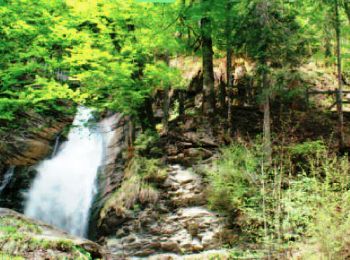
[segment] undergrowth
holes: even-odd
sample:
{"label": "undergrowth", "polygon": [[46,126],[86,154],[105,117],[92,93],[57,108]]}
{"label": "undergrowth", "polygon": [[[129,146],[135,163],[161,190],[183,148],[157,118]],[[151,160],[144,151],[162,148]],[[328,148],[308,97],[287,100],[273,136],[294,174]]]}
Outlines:
{"label": "undergrowth", "polygon": [[[260,250],[265,257],[269,256],[291,258],[296,254],[302,259],[310,259],[310,255],[302,252],[312,252],[320,259],[345,259],[350,257],[350,180],[349,171],[350,167],[348,156],[339,157],[329,152],[323,141],[310,141],[305,143],[276,148],[273,166],[266,167],[262,164],[260,147],[246,144],[237,144],[222,150],[222,156],[207,169],[209,206],[228,215],[232,224],[240,233],[237,246],[247,245],[243,250]],[[314,250],[303,250],[306,245]]]}
{"label": "undergrowth", "polygon": [[140,210],[145,206],[151,204],[156,204],[159,198],[158,186],[166,180],[167,176],[167,171],[165,166],[161,163],[160,159],[148,158],[143,155],[148,151],[152,149],[152,145],[157,139],[159,137],[152,132],[147,132],[140,135],[135,143],[135,152],[133,158],[129,161],[124,173],[124,179],[121,185],[110,197],[104,205],[104,206],[100,214],[102,220],[112,208],[117,214],[122,216],[129,215]]}

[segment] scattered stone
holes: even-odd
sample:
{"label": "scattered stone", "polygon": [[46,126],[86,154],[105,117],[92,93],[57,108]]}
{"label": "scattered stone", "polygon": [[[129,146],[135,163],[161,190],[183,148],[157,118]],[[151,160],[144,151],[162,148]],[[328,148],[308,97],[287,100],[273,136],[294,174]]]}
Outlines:
{"label": "scattered stone", "polygon": [[[225,218],[201,206],[205,204],[205,197],[203,193],[205,189],[205,185],[200,176],[190,170],[186,170],[178,165],[170,166],[169,174],[162,187],[159,205],[141,210],[134,218],[129,220],[122,224],[123,229],[128,228],[130,232],[124,236],[120,237],[107,239],[106,243],[107,247],[113,254],[116,259],[125,259],[139,257],[149,257],[146,259],[184,259],[175,254],[166,254],[157,256],[149,256],[156,252],[189,254],[221,247],[230,237],[223,234],[223,230],[228,230],[225,224]],[[117,235],[123,235],[122,230]]]}

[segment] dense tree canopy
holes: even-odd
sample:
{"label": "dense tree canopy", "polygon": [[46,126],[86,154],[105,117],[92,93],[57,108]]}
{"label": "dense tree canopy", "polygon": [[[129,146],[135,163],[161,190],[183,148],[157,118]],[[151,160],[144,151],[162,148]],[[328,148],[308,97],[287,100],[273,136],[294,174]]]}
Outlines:
{"label": "dense tree canopy", "polygon": [[[0,71],[0,118],[4,123],[15,118],[16,111],[28,108],[44,113],[52,109],[62,109],[62,100],[70,100],[76,103],[84,103],[102,110],[108,109],[121,111],[136,118],[140,117],[148,98],[152,96],[155,90],[167,87],[178,88],[184,87],[179,72],[170,66],[165,60],[188,55],[203,55],[204,94],[215,110],[215,94],[213,90],[212,59],[226,56],[226,51],[273,68],[285,68],[312,61],[323,61],[329,65],[336,63],[334,48],[336,44],[334,25],[334,3],[330,1],[298,1],[282,2],[269,0],[239,1],[216,1],[212,0],[196,1],[179,0],[174,3],[144,3],[140,1],[106,1],[100,0],[88,1],[53,1],[39,0],[34,3],[26,0],[7,0],[0,7],[1,20]],[[348,45],[346,39],[349,32],[348,19],[348,2],[339,1],[342,50],[344,68],[348,67],[347,57]]]}

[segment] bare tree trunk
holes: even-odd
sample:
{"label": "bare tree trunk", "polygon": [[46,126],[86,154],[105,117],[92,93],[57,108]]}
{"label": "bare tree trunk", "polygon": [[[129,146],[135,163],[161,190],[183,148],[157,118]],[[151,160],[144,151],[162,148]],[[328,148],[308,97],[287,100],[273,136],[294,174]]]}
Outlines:
{"label": "bare tree trunk", "polygon": [[[170,86],[166,85],[168,86],[164,86],[163,105],[163,116],[162,120],[163,128],[163,133],[166,134],[168,133],[168,129],[169,129],[168,125],[169,117],[170,97],[169,94],[170,90]],[[170,61],[169,54],[166,54],[165,61],[169,67]]]}
{"label": "bare tree trunk", "polygon": [[231,41],[232,33],[232,13],[231,15],[233,4],[232,0],[228,0],[227,5],[227,9],[226,32],[226,45],[227,43],[226,52],[226,70],[227,76],[226,74],[227,82],[228,103],[227,108],[227,131],[228,133],[232,133],[233,125],[232,118],[232,114],[233,92],[233,84],[232,61],[232,57],[233,53],[232,48],[232,39]]}
{"label": "bare tree trunk", "polygon": [[201,20],[201,28],[202,46],[203,80],[203,113],[210,116],[214,115],[215,105],[214,77],[213,64],[213,55],[212,30],[211,19],[209,15],[209,7],[210,1],[206,0],[202,0],[202,4],[204,4],[205,11],[202,19]]}
{"label": "bare tree trunk", "polygon": [[168,133],[169,126],[168,128],[169,122],[168,124],[169,118],[169,109],[170,103],[169,90],[170,90],[169,86],[165,86],[164,90],[163,103],[163,117],[162,121],[163,127],[163,133],[166,134]]}
{"label": "bare tree trunk", "polygon": [[222,115],[225,119],[227,115],[227,110],[226,95],[227,97],[226,89],[226,85],[222,78],[219,84],[219,96],[221,117]]}
{"label": "bare tree trunk", "polygon": [[153,98],[151,97],[147,97],[144,101],[144,103],[142,107],[139,112],[139,116],[141,123],[142,130],[151,129],[155,129],[155,122],[152,105],[153,101]]}
{"label": "bare tree trunk", "polygon": [[134,155],[134,149],[135,131],[133,119],[130,115],[128,119],[128,130],[127,137],[128,153],[128,157],[127,155],[128,160],[132,159]]}
{"label": "bare tree trunk", "polygon": [[339,119],[338,125],[339,130],[339,148],[342,150],[344,147],[345,140],[344,135],[344,127],[343,108],[342,101],[343,91],[342,76],[341,55],[341,44],[340,40],[341,34],[339,11],[339,5],[338,0],[334,0],[335,6],[335,19],[336,19],[335,23],[336,39],[336,44],[337,66],[338,88],[337,106],[337,110]]}
{"label": "bare tree trunk", "polygon": [[264,157],[264,161],[267,165],[271,165],[272,161],[272,157],[271,136],[271,129],[270,108],[270,104],[269,89],[267,85],[267,75],[266,71],[263,71],[262,78],[262,89],[265,93],[264,92],[265,97],[264,104],[264,109],[263,130],[263,141]]}
{"label": "bare tree trunk", "polygon": [[178,112],[180,117],[183,117],[185,114],[185,91],[181,90],[179,90],[178,95],[179,105]]}

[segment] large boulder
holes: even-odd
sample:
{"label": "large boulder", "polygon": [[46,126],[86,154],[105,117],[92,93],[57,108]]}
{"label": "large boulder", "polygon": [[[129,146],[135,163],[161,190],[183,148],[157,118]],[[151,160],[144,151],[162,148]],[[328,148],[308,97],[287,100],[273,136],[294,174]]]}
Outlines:
{"label": "large boulder", "polygon": [[38,221],[30,219],[23,215],[11,210],[4,208],[0,208],[0,252],[5,258],[3,259],[13,259],[16,257],[22,257],[25,259],[36,259],[34,260],[46,259],[111,259],[105,249],[99,245],[89,240],[72,236],[63,231]]}

